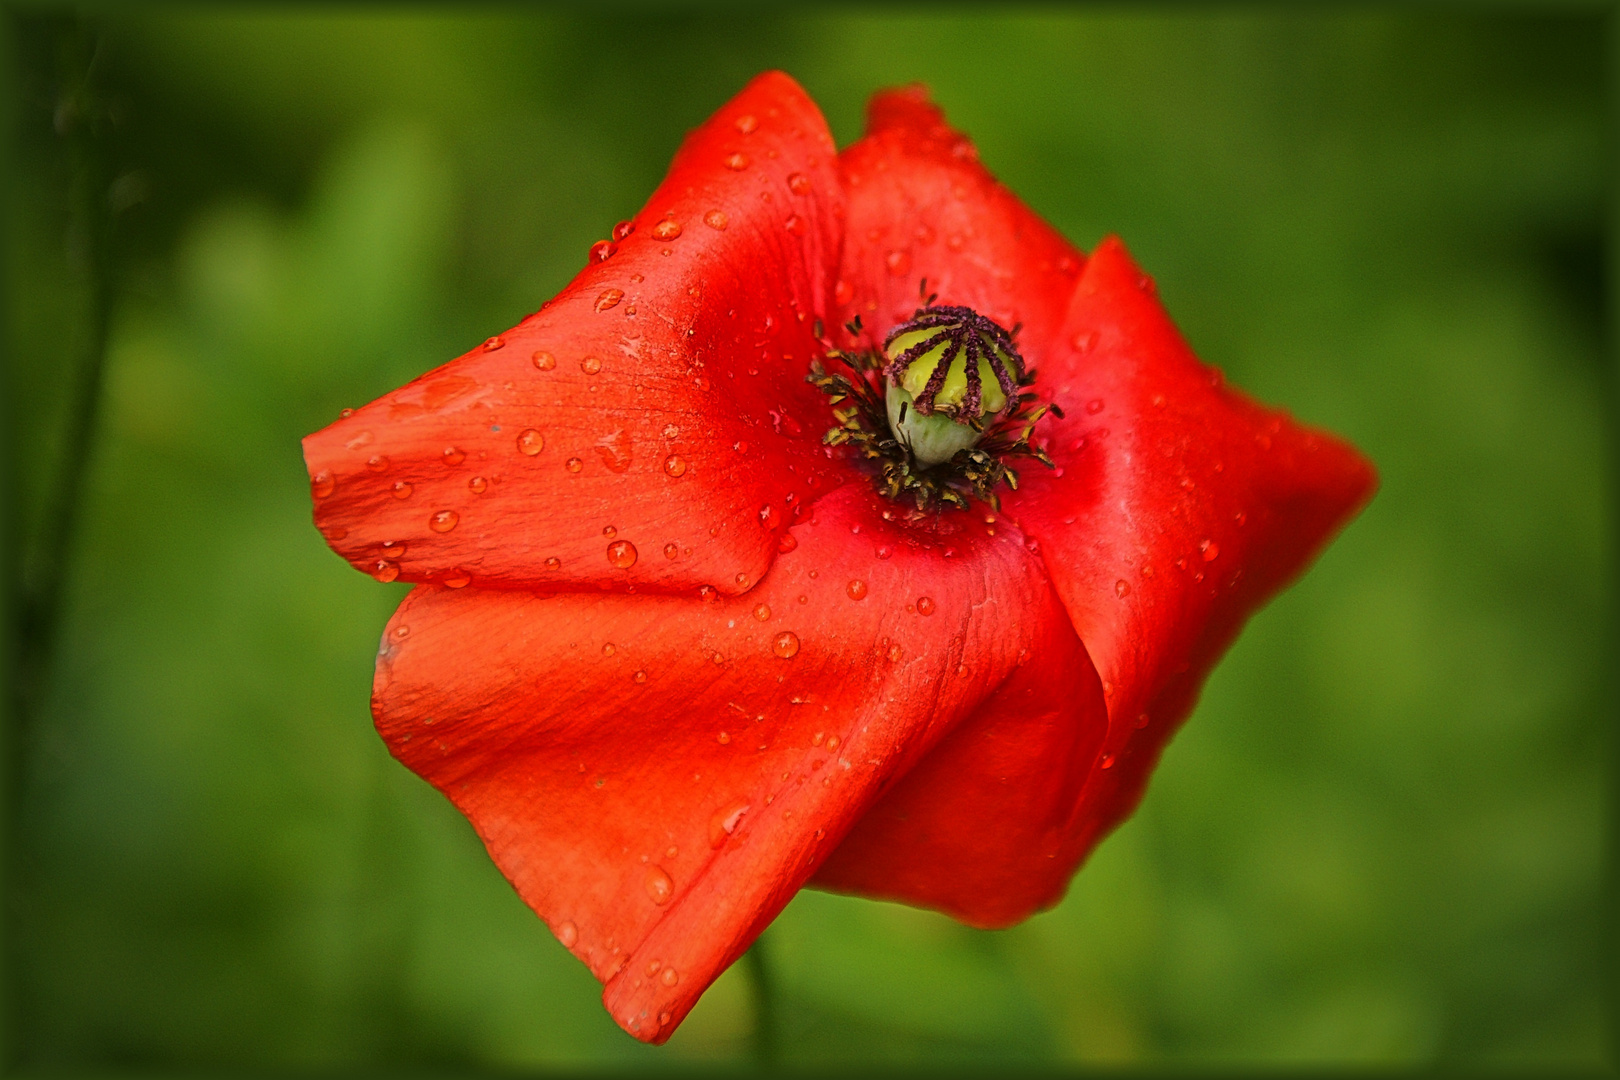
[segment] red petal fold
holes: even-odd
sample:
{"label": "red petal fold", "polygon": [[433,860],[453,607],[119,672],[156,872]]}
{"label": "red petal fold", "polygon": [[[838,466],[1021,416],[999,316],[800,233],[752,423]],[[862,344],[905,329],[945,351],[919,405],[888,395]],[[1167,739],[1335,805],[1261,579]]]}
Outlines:
{"label": "red petal fold", "polygon": [[[966,305],[1010,328],[1022,324],[1018,342],[1027,355],[1040,352],[1056,333],[1085,257],[981,166],[971,140],[950,128],[922,86],[879,92],[869,104],[866,136],[842,151],[840,164],[849,198],[846,235],[838,287],[839,327],[856,314],[863,320],[865,347],[878,345],[887,329],[910,318],[920,303],[919,282],[942,303]],[[854,345],[840,329],[839,340]]]}
{"label": "red petal fold", "polygon": [[[379,729],[397,757],[440,789],[467,815],[520,895],[605,984],[604,1003],[628,1032],[644,1040],[663,1041],[714,978],[740,954],[876,801],[977,709],[978,747],[996,753],[983,734],[1006,730],[1006,707],[1036,701],[1050,725],[1082,725],[1024,689],[1059,660],[1089,669],[1039,564],[1013,529],[994,536],[969,514],[916,523],[884,520],[894,509],[857,483],[824,498],[791,532],[797,542],[748,597],[702,599],[420,588],[401,606],[386,630],[373,697]],[[1036,802],[1073,802],[1062,781]],[[1001,706],[979,709],[992,693]]]}
{"label": "red petal fold", "polygon": [[818,108],[788,76],[774,72],[760,77],[687,139],[664,182],[616,245],[598,245],[606,260],[589,266],[553,301],[509,331],[304,440],[319,526],[333,547],[356,566],[386,579],[513,588],[578,587],[679,589],[708,584],[735,594],[762,577],[795,507],[843,480],[816,440],[829,421],[825,400],[803,380],[816,346],[812,327],[829,312],[844,207],[833,142]]}
{"label": "red petal fold", "polygon": [[1061,401],[1068,417],[1042,419],[1039,431],[1058,470],[1026,466],[1020,491],[1004,500],[1007,514],[1038,542],[1052,581],[1104,682],[1111,722],[1072,842],[1082,853],[1135,808],[1147,776],[1169,736],[1191,709],[1206,674],[1253,611],[1296,576],[1370,497],[1377,483],[1371,465],[1343,440],[1306,428],[1224,386],[1219,372],[1198,362],[1164,311],[1150,282],[1114,237],[1094,250],[1071,302],[1061,335],[1069,347],[1050,350],[1042,360],[1041,397]]}

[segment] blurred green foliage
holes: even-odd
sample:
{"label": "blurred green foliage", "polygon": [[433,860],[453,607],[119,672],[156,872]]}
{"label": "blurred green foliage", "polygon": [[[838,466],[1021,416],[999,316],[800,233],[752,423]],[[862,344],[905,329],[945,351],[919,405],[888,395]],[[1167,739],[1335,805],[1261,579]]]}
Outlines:
{"label": "blurred green foliage", "polygon": [[[765,67],[795,73],[848,143],[870,90],[923,79],[1000,177],[1081,246],[1122,233],[1200,353],[1250,392],[1354,439],[1381,466],[1382,493],[1304,580],[1251,623],[1167,754],[1140,813],[1099,849],[1060,907],[1008,932],[982,933],[896,906],[805,892],[765,935],[779,986],[784,1057],[795,1062],[1016,1060],[1083,1063],[1599,1065],[1609,1060],[1603,988],[1607,675],[1613,644],[1610,376],[1602,357],[1602,206],[1608,184],[1600,12],[1115,9],[680,14],[622,8],[551,12],[287,8],[105,12],[97,72],[119,122],[102,135],[119,189],[112,343],[49,695],[26,743],[8,930],[21,1059],[53,1066],[533,1067],[741,1057],[753,1022],[746,973],[729,971],[662,1052],[624,1037],[599,1007],[597,985],[515,898],[454,809],[388,757],[366,713],[374,640],[404,588],[380,586],[330,555],[311,525],[298,438],[520,319],[582,266],[587,247],[651,193],[681,136]],[[12,520],[26,545],[54,494],[72,347],[88,316],[67,217],[68,164],[51,124],[63,14],[8,7],[14,169],[5,213]]]}

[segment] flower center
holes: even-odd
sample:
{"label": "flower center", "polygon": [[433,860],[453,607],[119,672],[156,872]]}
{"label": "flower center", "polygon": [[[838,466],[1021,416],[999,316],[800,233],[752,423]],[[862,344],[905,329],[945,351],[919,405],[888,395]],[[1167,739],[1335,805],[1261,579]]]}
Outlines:
{"label": "flower center", "polygon": [[[971,309],[958,306],[935,306],[930,296],[912,318],[886,334],[882,353],[827,351],[827,359],[843,363],[849,373],[830,373],[819,359],[807,379],[829,396],[838,424],[825,434],[825,444],[854,446],[875,470],[878,491],[890,499],[912,498],[922,511],[947,505],[966,509],[968,496],[1000,507],[995,488],[1003,482],[1016,490],[1018,478],[1006,459],[1026,455],[1052,468],[1045,451],[1029,442],[1036,422],[1049,410],[1062,415],[1056,404],[1031,407],[1036,395],[1027,389],[1034,382],[1008,330]],[[860,336],[859,316],[848,327],[852,336]]]}
{"label": "flower center", "polygon": [[931,306],[919,309],[913,319],[894,328],[885,338],[886,409],[890,428],[896,439],[909,446],[917,462],[925,467],[949,461],[958,452],[978,444],[986,430],[985,418],[994,419],[1017,399],[1017,377],[1023,366],[1010,334],[998,324],[968,308],[957,306]]}

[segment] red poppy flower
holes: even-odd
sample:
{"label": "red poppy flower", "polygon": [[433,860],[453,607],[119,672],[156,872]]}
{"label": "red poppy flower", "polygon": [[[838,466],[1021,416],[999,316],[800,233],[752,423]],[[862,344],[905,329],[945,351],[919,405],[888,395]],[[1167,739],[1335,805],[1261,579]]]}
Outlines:
{"label": "red poppy flower", "polygon": [[[867,135],[839,154],[816,106],[787,75],[764,74],[690,136],[644,211],[593,248],[589,267],[521,324],[304,440],[318,525],[336,552],[379,579],[419,582],[387,626],[377,666],[372,710],[391,751],[465,812],[517,892],[602,982],[610,1014],[638,1039],[664,1041],[702,993],[805,884],[938,909],[977,927],[1004,927],[1057,902],[1086,853],[1133,809],[1165,741],[1192,706],[1204,676],[1250,613],[1300,571],[1373,490],[1372,469],[1350,446],[1248,401],[1193,356],[1118,239],[1106,239],[1086,258],[992,178],[919,89],[882,92],[871,103]],[[1029,393],[1064,410],[1039,419],[1032,442],[1053,467],[1028,462],[1000,505],[917,507],[878,492],[871,463],[853,449],[822,444],[839,417],[807,375],[831,351],[882,353],[888,332],[912,318],[925,289],[1015,332]]]}

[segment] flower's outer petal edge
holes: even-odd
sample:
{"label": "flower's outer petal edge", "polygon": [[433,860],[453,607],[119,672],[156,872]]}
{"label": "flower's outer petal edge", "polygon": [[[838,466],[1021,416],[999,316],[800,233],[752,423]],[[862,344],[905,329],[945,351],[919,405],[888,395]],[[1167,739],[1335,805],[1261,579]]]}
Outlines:
{"label": "flower's outer petal edge", "polygon": [[803,380],[817,347],[813,326],[828,312],[842,233],[843,200],[833,141],[819,110],[791,78],[775,71],[761,76],[686,139],[665,180],[606,259],[587,267],[554,300],[504,334],[304,439],[318,526],[333,548],[357,567],[387,580],[508,588],[684,590],[706,584],[736,594],[760,580],[796,507],[848,478],[817,442],[828,421],[824,398]]}
{"label": "flower's outer petal edge", "polygon": [[[951,128],[922,85],[881,91],[870,100],[865,135],[840,153],[840,166],[848,195],[847,228],[839,277],[835,287],[837,341],[848,347],[878,347],[887,329],[909,319],[922,301],[921,285],[942,304],[963,304],[1009,328],[1020,327],[1017,342],[1026,355],[1040,352],[1057,331],[1086,257],[982,167],[972,140]],[[853,339],[842,327],[854,316],[861,317],[863,332]]]}
{"label": "flower's outer petal edge", "polygon": [[1065,403],[1066,418],[1043,418],[1040,437],[1058,468],[1025,468],[1021,488],[1003,502],[1006,514],[1037,542],[1054,586],[1104,682],[1110,720],[1108,734],[1071,828],[1071,854],[1078,859],[1134,810],[1164,745],[1195,704],[1204,679],[1249,616],[1300,573],[1371,497],[1378,484],[1373,466],[1348,443],[1261,406],[1225,385],[1219,370],[1200,364],[1165,312],[1154,286],[1115,237],[1107,237],[1093,252],[1070,303],[1059,345],[1042,359],[1042,390]]}
{"label": "flower's outer petal edge", "polygon": [[989,696],[1082,654],[1041,566],[1014,529],[995,534],[965,514],[913,523],[885,521],[886,504],[862,481],[824,497],[791,531],[796,544],[746,598],[421,589],[410,594],[386,628],[372,698],[378,728],[395,756],[446,794],[472,823],[519,894],[604,984],[604,1005],[629,1034],[654,1043],[666,1039],[706,986],[745,949],[872,806]]}

